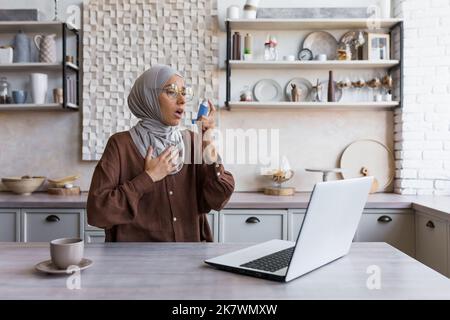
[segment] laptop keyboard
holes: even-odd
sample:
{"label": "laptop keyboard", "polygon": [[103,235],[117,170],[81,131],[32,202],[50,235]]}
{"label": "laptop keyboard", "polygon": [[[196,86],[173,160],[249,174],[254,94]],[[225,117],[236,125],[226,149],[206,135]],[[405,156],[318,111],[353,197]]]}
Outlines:
{"label": "laptop keyboard", "polygon": [[288,266],[295,247],[291,247],[257,259],[241,265],[243,267],[266,271],[273,272],[277,271],[284,268]]}

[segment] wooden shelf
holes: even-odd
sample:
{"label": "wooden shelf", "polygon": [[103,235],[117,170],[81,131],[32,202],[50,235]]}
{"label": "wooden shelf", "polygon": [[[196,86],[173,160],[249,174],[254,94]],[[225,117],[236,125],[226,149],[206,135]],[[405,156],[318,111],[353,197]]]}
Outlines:
{"label": "wooden shelf", "polygon": [[[369,19],[248,19],[250,20],[242,19],[237,20],[229,20],[231,29],[256,30],[261,30],[265,31],[270,30],[297,30],[301,29],[305,30],[348,29],[368,29],[368,24]],[[379,21],[381,30],[391,28],[403,20],[400,19],[380,19]]]}
{"label": "wooden shelf", "polygon": [[65,111],[69,109],[74,110],[78,110],[78,106],[72,104],[68,104],[68,108],[66,109],[62,107],[62,104],[58,104],[50,103],[48,104],[0,104],[0,111]]}
{"label": "wooden shelf", "polygon": [[363,60],[355,61],[340,61],[336,60],[324,61],[253,61],[231,60],[230,65],[232,69],[359,69],[382,68],[391,68],[399,65],[399,60],[370,61]]}
{"label": "wooden shelf", "polygon": [[290,109],[323,110],[390,110],[399,106],[399,102],[394,101],[392,102],[337,102],[333,103],[327,102],[230,102],[229,106],[231,109],[246,110],[271,109],[275,110],[278,109]]}

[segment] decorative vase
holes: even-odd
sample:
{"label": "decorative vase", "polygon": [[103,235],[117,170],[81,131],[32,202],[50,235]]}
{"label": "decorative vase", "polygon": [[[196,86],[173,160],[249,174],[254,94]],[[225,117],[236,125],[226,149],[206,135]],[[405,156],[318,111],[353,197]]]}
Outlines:
{"label": "decorative vase", "polygon": [[34,42],[39,51],[39,61],[45,63],[52,63],[56,62],[56,45],[55,40],[56,34],[50,34],[46,35],[36,35],[34,38]]}
{"label": "decorative vase", "polygon": [[31,62],[30,57],[30,40],[26,34],[21,31],[19,31],[19,33],[15,36],[14,41],[14,48],[13,61],[16,63]]}
{"label": "decorative vase", "polygon": [[334,82],[333,71],[329,71],[328,91],[328,102],[334,102],[336,101],[335,94],[335,86]]}
{"label": "decorative vase", "polygon": [[46,98],[48,86],[48,77],[46,74],[38,73],[31,73],[30,77],[31,97],[34,104],[43,104],[46,102]]}

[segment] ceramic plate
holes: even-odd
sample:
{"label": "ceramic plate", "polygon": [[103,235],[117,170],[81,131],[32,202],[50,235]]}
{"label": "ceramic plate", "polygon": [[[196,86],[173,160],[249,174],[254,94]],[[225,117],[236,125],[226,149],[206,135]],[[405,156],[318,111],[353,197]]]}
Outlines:
{"label": "ceramic plate", "polygon": [[311,101],[312,84],[306,79],[302,78],[294,78],[288,82],[285,89],[285,93],[287,101],[292,101],[291,96],[291,88],[292,90],[291,84],[296,84],[298,88],[299,88],[301,93],[300,96],[300,102],[307,102]]}
{"label": "ceramic plate", "polygon": [[305,39],[303,43],[303,48],[307,48],[313,52],[314,60],[318,54],[326,54],[328,60],[336,60],[337,53],[338,43],[334,36],[327,32],[321,31],[319,32],[314,32],[308,35]]}
{"label": "ceramic plate", "polygon": [[[322,86],[322,94],[320,100],[322,102],[327,102],[328,100],[328,80],[324,81],[319,84]],[[343,90],[337,87],[337,83],[338,82],[334,81],[335,93],[336,102],[338,102],[341,100],[343,92],[341,91]]]}
{"label": "ceramic plate", "polygon": [[[42,272],[46,273],[55,274],[67,274],[67,273],[66,269],[59,269],[53,264],[51,260],[46,260],[35,265],[35,269]],[[93,264],[92,260],[84,258],[83,258],[81,262],[77,265],[79,266],[80,270],[84,270],[88,268]]]}
{"label": "ceramic plate", "polygon": [[253,93],[256,101],[263,102],[278,101],[282,101],[283,97],[282,89],[280,85],[275,81],[271,79],[263,79],[256,83],[253,89]]}
{"label": "ceramic plate", "polygon": [[342,176],[346,179],[362,177],[361,169],[365,167],[367,168],[370,176],[374,176],[378,181],[379,185],[378,192],[385,191],[391,184],[394,178],[395,170],[394,161],[394,157],[391,151],[383,144],[377,141],[371,140],[359,140],[349,145],[343,153],[341,158],[340,165],[343,170]]}

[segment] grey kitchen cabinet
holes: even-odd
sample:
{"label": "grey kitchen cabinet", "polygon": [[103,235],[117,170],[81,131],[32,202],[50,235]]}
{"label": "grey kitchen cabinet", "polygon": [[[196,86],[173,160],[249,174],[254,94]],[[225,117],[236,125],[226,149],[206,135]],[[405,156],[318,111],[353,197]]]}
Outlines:
{"label": "grey kitchen cabinet", "polygon": [[263,210],[229,209],[220,212],[219,223],[219,242],[223,243],[238,242],[262,242],[274,239],[280,239],[287,240],[287,210]]}
{"label": "grey kitchen cabinet", "polygon": [[296,241],[302,224],[305,216],[306,209],[289,209],[288,212],[288,240],[291,241]]}
{"label": "grey kitchen cabinet", "polygon": [[219,240],[218,233],[219,217],[219,212],[212,210],[211,212],[207,214],[207,217],[209,225],[213,234],[213,240],[214,242],[218,242]]}
{"label": "grey kitchen cabinet", "polygon": [[86,244],[93,243],[104,243],[105,241],[105,232],[103,231],[85,231],[84,235],[84,239]]}
{"label": "grey kitchen cabinet", "polygon": [[448,249],[449,239],[447,234],[448,222],[421,212],[416,212],[416,259],[439,272],[447,276],[448,260]]}
{"label": "grey kitchen cabinet", "polygon": [[355,240],[358,242],[385,242],[413,257],[415,257],[415,222],[414,211],[407,209],[365,209],[361,219],[356,234]]}
{"label": "grey kitchen cabinet", "polygon": [[20,241],[20,209],[0,209],[0,242],[16,242]]}
{"label": "grey kitchen cabinet", "polygon": [[47,242],[57,238],[70,237],[77,237],[84,238],[84,209],[22,209],[21,212],[22,228],[21,233],[23,242]]}

